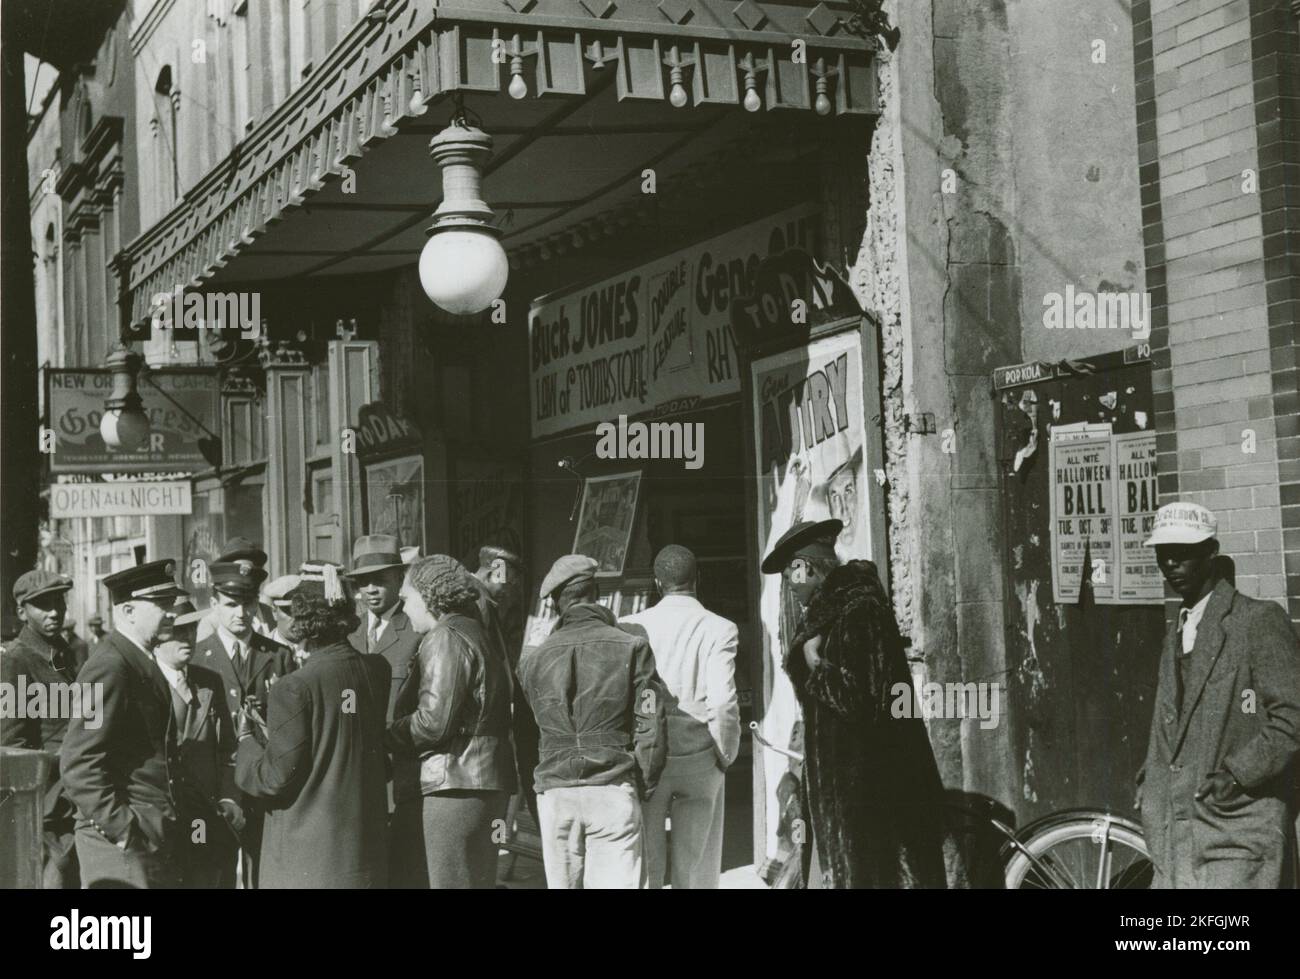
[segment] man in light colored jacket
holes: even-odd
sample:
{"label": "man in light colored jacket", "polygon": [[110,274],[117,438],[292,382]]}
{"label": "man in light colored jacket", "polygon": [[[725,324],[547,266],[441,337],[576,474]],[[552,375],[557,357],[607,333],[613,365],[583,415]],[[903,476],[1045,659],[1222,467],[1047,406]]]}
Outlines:
{"label": "man in light colored jacket", "polygon": [[669,848],[664,819],[671,817],[671,883],[674,889],[714,889],[719,883],[723,829],[725,772],[738,753],[740,737],[739,709],[734,671],[738,636],[736,624],[707,610],[696,598],[697,564],[693,552],[679,545],[668,545],[657,554],[654,566],[656,582],[663,597],[655,607],[622,619],[621,624],[630,631],[645,630],[658,672],[671,696],[668,706],[668,757],[660,783],[644,808],[645,834],[649,887],[663,887]]}

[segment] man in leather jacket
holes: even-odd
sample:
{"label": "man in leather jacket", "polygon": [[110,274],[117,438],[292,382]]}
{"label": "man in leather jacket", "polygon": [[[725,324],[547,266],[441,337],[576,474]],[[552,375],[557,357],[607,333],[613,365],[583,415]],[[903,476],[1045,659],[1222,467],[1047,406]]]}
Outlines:
{"label": "man in leather jacket", "polygon": [[637,888],[646,886],[641,804],[655,789],[667,757],[666,693],[656,671],[647,639],[619,630],[613,612],[597,603],[596,561],[581,555],[566,555],[557,561],[543,582],[540,595],[552,597],[561,615],[554,631],[541,645],[520,657],[519,680],[540,729],[539,761],[535,773],[545,870],[550,888]]}

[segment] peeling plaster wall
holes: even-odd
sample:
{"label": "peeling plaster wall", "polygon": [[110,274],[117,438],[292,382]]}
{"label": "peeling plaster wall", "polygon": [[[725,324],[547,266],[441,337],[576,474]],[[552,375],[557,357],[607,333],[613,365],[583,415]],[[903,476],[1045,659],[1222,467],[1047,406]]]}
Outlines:
{"label": "peeling plaster wall", "polygon": [[[1025,360],[1059,361],[1108,352],[1138,342],[1129,332],[1116,330],[1047,330],[1043,325],[1043,298],[1047,292],[1063,292],[1068,282],[1078,290],[1141,293],[1145,288],[1133,65],[1132,21],[1125,3],[1079,3],[1075,0],[1039,0],[1009,5],[1009,99],[1012,106],[1016,194],[1013,226],[1022,278],[1022,347]],[[1104,63],[1093,63],[1094,43],[1104,42]]]}
{"label": "peeling plaster wall", "polygon": [[[1006,563],[1015,543],[1007,541],[990,374],[995,367],[1031,359],[1058,360],[1122,348],[1135,341],[1115,331],[1047,331],[1042,324],[1043,296],[1066,288],[1113,291],[1143,290],[1130,23],[1118,5],[1081,10],[1068,0],[1025,3],[896,0],[885,8],[902,33],[899,49],[878,60],[882,111],[869,156],[869,219],[852,282],[881,325],[891,571],[896,613],[929,680],[1008,683],[1010,664],[1020,664],[1019,688],[1032,701],[1059,649],[1043,648],[1043,620],[1052,613],[1050,580],[1006,595]],[[1003,721],[993,730],[952,718],[927,722],[945,784],[992,797],[1023,811],[1037,801],[1034,773],[1074,767],[1069,740],[1046,741],[1030,729],[1011,737],[1035,705],[1008,701]],[[904,417],[926,412],[935,414],[936,435],[908,434]],[[1091,62],[1092,39],[1107,41],[1107,64]]]}

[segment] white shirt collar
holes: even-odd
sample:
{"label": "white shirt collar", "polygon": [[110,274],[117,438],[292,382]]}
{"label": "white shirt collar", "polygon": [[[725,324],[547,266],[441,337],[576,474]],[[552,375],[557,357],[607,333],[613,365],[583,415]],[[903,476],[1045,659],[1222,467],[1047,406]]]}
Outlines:
{"label": "white shirt collar", "polygon": [[1180,609],[1180,616],[1185,627],[1190,624],[1194,628],[1200,621],[1213,594],[1212,590],[1188,610],[1185,606]]}
{"label": "white shirt collar", "polygon": [[378,622],[381,626],[389,623],[399,607],[400,602],[395,602],[388,610],[377,616],[372,610],[368,610],[369,622],[370,626],[374,627]]}
{"label": "white shirt collar", "polygon": [[155,658],[155,661],[170,685],[175,689],[183,678],[187,681],[187,674],[185,670],[178,670],[166,665],[160,660]]}
{"label": "white shirt collar", "polygon": [[216,632],[223,644],[229,657],[233,660],[237,653],[238,645],[242,642],[245,648],[251,650],[251,637],[247,640],[240,640],[236,636],[223,626],[218,626]]}

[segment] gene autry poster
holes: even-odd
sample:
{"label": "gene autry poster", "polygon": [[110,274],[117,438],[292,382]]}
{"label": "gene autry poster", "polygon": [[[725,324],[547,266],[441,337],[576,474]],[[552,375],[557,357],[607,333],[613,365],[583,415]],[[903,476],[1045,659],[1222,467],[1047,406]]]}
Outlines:
{"label": "gene autry poster", "polygon": [[[751,366],[753,385],[753,429],[755,433],[759,554],[766,554],[781,535],[799,521],[837,518],[845,525],[835,545],[840,560],[871,558],[873,544],[868,516],[869,486],[864,476],[865,444],[861,339],[857,330],[814,341],[806,346],[755,361]],[[802,722],[794,691],[780,663],[785,640],[793,633],[795,609],[782,607],[781,576],[762,575],[761,612],[766,680],[771,686],[761,719],[763,739],[783,749],[802,752]],[[790,857],[790,841],[783,837],[781,811],[795,765],[778,752],[768,751],[763,754],[766,862],[779,866]]]}
{"label": "gene autry poster", "polygon": [[749,293],[752,278],[762,258],[791,246],[814,250],[815,206],[800,205],[583,288],[534,300],[529,314],[531,427],[535,438],[626,416],[672,411],[740,392],[740,369],[730,320],[732,299]]}

